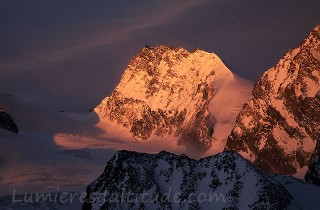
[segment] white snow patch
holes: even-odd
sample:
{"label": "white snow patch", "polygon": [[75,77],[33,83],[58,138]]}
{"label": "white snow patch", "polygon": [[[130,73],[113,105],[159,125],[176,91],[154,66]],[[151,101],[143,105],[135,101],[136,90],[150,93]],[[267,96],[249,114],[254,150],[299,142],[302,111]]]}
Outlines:
{"label": "white snow patch", "polygon": [[[305,78],[304,79],[304,83],[307,84],[307,91],[303,94],[307,97],[315,97],[316,95],[320,90],[320,85],[318,83],[311,79],[307,77]],[[317,76],[319,76],[318,74]]]}
{"label": "white snow patch", "polygon": [[205,155],[211,155],[216,154],[223,151],[225,147],[227,137],[229,136],[234,126],[238,115],[244,104],[249,98],[251,94],[253,87],[253,83],[238,76],[234,74],[234,78],[227,80],[218,80],[218,82],[214,84],[214,88],[217,88],[217,92],[213,99],[211,100],[208,108],[211,115],[216,119],[217,123],[215,124],[213,137],[214,141],[212,148]]}
{"label": "white snow patch", "polygon": [[302,146],[303,151],[308,152],[310,153],[314,151],[316,146],[316,142],[308,135],[307,137],[303,139]]}
{"label": "white snow patch", "polygon": [[[308,166],[304,166],[303,168],[298,168],[296,173],[292,175],[294,177],[298,179],[304,180],[305,175],[308,169]],[[298,163],[297,165],[299,165]]]}
{"label": "white snow patch", "polygon": [[295,48],[297,49],[291,50],[291,57],[293,58],[300,52],[300,48]]}
{"label": "white snow patch", "polygon": [[290,112],[289,114],[288,110],[284,104],[284,102],[281,98],[281,100],[277,99],[272,99],[272,104],[274,108],[280,112],[282,117],[284,117],[286,121],[289,125],[289,126],[293,127],[297,127],[299,126],[297,122],[295,121],[294,117]]}
{"label": "white snow patch", "polygon": [[253,128],[254,127],[251,122],[253,118],[252,116],[246,116],[242,117],[242,122],[245,127],[249,129]]}
{"label": "white snow patch", "polygon": [[316,51],[311,51],[311,53],[315,59],[317,59],[320,63],[320,53]]}
{"label": "white snow patch", "polygon": [[287,154],[291,154],[295,152],[297,150],[297,146],[298,144],[296,139],[294,139],[290,138],[286,132],[279,127],[277,125],[273,130],[273,135],[277,141],[278,146],[280,146]]}

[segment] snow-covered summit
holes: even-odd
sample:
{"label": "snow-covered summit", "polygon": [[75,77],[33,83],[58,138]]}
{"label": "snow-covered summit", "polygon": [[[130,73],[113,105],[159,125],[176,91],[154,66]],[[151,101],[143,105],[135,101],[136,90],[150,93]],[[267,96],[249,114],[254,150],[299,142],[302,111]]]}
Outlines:
{"label": "snow-covered summit", "polygon": [[[225,94],[225,97],[229,97],[236,102],[231,105],[236,107],[226,106],[226,109],[240,109],[246,99],[248,98],[251,91],[251,84],[240,79],[231,72],[223,63],[219,57],[215,54],[196,49],[193,53],[182,48],[162,46],[142,48],[141,52],[133,57],[123,75],[120,82],[110,97],[106,97],[95,109],[103,123],[114,122],[128,129],[136,140],[145,140],[155,137],[164,137],[173,136],[179,139],[179,143],[190,145],[194,148],[202,150],[207,150],[212,146],[214,133],[221,133],[215,126],[219,123],[220,118],[212,114],[213,110],[208,109],[210,102],[216,96],[221,96],[221,90],[232,84],[244,84],[232,95]],[[228,130],[224,125],[223,135],[219,135],[219,140],[224,141],[230,132],[235,120],[236,114],[234,114],[227,120],[229,124]],[[219,146],[221,152],[224,147],[223,143]],[[241,96],[232,98],[232,96],[240,95]]]}
{"label": "snow-covered summit", "polygon": [[[194,90],[201,89],[201,84],[208,79],[215,78],[215,79],[232,80],[233,76],[230,70],[225,67],[219,57],[212,53],[208,53],[200,50],[196,50],[191,53],[182,48],[177,48],[162,46],[150,48],[143,48],[140,54],[134,57],[122,77],[120,84],[116,87],[116,91],[123,93],[123,97],[134,97],[135,99],[147,102],[152,102],[149,107],[154,110],[157,109],[181,107],[179,99],[190,97]],[[205,85],[212,85],[209,80]],[[183,87],[183,91],[179,90]]]}

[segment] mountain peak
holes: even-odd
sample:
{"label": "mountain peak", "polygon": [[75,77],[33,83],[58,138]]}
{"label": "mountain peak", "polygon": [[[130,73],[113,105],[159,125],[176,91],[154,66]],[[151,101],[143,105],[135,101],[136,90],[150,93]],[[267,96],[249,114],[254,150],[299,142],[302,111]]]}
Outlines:
{"label": "mountain peak", "polygon": [[180,47],[179,47],[164,45],[160,45],[152,46],[146,45],[141,49],[142,53],[144,51],[159,51],[163,52],[170,51],[177,51],[181,50],[188,51],[184,49]]}
{"label": "mountain peak", "polygon": [[320,25],[317,25],[310,33],[308,38],[312,38],[319,39],[320,31]]}
{"label": "mountain peak", "polygon": [[239,114],[236,124],[231,134],[228,139],[227,146],[228,149],[239,152],[248,159],[254,162],[265,171],[292,175],[308,166],[310,158],[316,146],[320,133],[320,99],[319,95],[320,91],[320,41],[319,26],[317,26],[298,48],[289,51],[275,66],[264,73],[255,86],[251,97]]}
{"label": "mountain peak", "polygon": [[[206,150],[210,148],[212,144],[212,136],[214,132],[214,127],[218,119],[211,115],[208,109],[209,103],[214,96],[224,87],[232,82],[236,81],[235,76],[224,64],[216,54],[198,50],[190,52],[180,47],[170,47],[161,45],[153,47],[146,46],[136,55],[132,58],[123,75],[120,82],[115,89],[110,97],[105,98],[95,110],[104,122],[114,122],[128,129],[136,140],[143,141],[153,137],[172,137],[180,139],[178,144],[191,144],[196,148],[202,150]],[[242,97],[237,105],[242,105],[244,99]]]}

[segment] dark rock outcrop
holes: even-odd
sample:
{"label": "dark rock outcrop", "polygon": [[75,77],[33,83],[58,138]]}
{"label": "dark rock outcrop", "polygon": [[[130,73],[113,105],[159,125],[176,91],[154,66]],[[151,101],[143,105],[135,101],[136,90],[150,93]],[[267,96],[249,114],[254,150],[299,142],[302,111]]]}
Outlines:
{"label": "dark rock outcrop", "polygon": [[18,133],[18,129],[16,123],[14,121],[4,110],[0,109],[0,128],[7,130],[14,133]]}
{"label": "dark rock outcrop", "polygon": [[316,150],[315,151],[311,158],[307,173],[306,173],[305,177],[305,181],[309,183],[311,183],[320,186],[320,141],[318,141]]}

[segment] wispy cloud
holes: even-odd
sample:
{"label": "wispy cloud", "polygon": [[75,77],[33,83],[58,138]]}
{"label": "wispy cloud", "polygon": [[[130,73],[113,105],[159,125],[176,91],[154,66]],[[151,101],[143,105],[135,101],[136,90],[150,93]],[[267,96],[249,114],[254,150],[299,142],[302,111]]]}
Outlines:
{"label": "wispy cloud", "polygon": [[52,42],[48,48],[40,48],[37,46],[30,46],[29,50],[23,52],[18,60],[3,62],[0,61],[0,68],[4,74],[6,69],[9,73],[26,69],[33,68],[42,64],[56,62],[72,58],[84,53],[88,50],[101,47],[106,47],[111,44],[113,45],[122,42],[128,41],[136,32],[146,30],[152,27],[156,27],[169,21],[173,18],[190,9],[206,2],[205,0],[196,1],[190,0],[186,0],[184,1],[164,1],[160,4],[151,5],[147,10],[140,11],[136,8],[138,13],[137,15],[128,17],[118,17],[114,18],[106,17],[107,18],[101,17],[88,24],[89,23],[84,23],[80,30],[77,28],[72,31],[72,26],[65,25],[63,34],[69,38],[63,41],[59,40],[62,36],[57,36],[57,40],[49,40]]}

